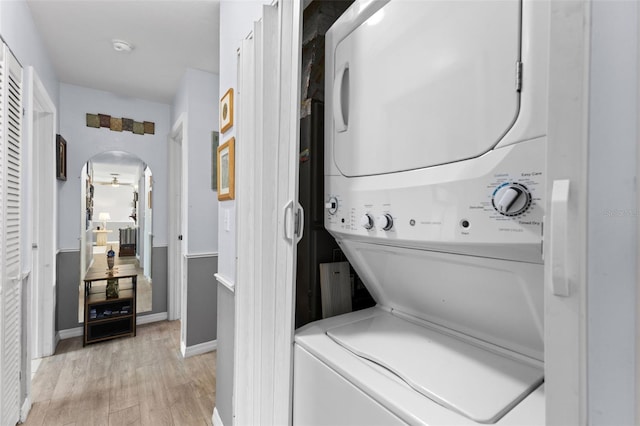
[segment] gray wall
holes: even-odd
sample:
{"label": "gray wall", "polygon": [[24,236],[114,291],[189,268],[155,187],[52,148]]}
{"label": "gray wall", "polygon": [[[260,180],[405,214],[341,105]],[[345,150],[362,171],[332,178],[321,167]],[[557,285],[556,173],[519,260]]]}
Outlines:
{"label": "gray wall", "polygon": [[69,251],[59,252],[56,257],[57,261],[56,268],[57,272],[56,287],[56,331],[79,327],[78,316],[79,291],[78,287],[81,281],[80,272],[80,250],[74,251]]}
{"label": "gray wall", "polygon": [[187,318],[186,345],[187,347],[210,341],[216,340],[217,332],[217,285],[214,275],[217,271],[218,260],[217,256],[210,256],[206,257],[187,258]]}
{"label": "gray wall", "polygon": [[[234,321],[235,315],[234,294],[224,285],[218,284],[218,301],[217,306],[218,314],[217,335],[217,350],[216,393],[216,406],[221,419],[224,425],[233,425],[232,410],[233,378],[234,364]],[[224,365],[224,369],[219,367]]]}
{"label": "gray wall", "polygon": [[[56,331],[70,329],[82,326],[78,321],[78,287],[81,282],[80,271],[80,251],[65,251],[57,253],[56,316]],[[138,316],[167,312],[167,246],[163,247],[153,247],[152,254],[152,311],[143,313]]]}
{"label": "gray wall", "polygon": [[636,264],[638,260],[637,231],[638,209],[637,155],[638,145],[638,85],[639,45],[638,24],[640,13],[638,2],[615,1],[607,2],[591,2],[591,39],[589,92],[588,193],[588,276],[587,280],[588,320],[587,329],[588,355],[588,418],[591,425],[636,425],[635,411],[640,399],[640,390],[636,388],[634,373],[638,355],[633,345],[638,333],[635,327],[637,282],[636,277]]}

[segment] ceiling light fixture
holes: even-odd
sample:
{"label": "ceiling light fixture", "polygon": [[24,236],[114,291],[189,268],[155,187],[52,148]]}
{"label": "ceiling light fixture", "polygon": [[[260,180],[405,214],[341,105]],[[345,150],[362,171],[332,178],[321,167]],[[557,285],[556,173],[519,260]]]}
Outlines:
{"label": "ceiling light fixture", "polygon": [[132,51],[133,50],[133,46],[128,42],[123,40],[113,39],[112,41],[113,49],[118,52],[128,53]]}

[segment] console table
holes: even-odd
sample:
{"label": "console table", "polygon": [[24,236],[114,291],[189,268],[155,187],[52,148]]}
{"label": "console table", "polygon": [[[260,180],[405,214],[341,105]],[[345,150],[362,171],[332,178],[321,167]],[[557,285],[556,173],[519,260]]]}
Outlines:
{"label": "console table", "polygon": [[[136,305],[137,283],[137,268],[133,265],[116,265],[111,272],[104,268],[90,268],[84,278],[85,293],[84,308],[84,333],[83,346],[89,343],[107,340],[119,337],[136,335]],[[106,298],[106,291],[91,293],[92,283],[99,281],[105,281],[109,279],[126,279],[131,278],[132,289],[119,289],[119,298]]]}
{"label": "console table", "polygon": [[93,230],[93,233],[97,234],[96,235],[96,245],[99,246],[106,246],[107,242],[107,234],[112,232],[112,230],[109,230],[101,229],[99,230]]}

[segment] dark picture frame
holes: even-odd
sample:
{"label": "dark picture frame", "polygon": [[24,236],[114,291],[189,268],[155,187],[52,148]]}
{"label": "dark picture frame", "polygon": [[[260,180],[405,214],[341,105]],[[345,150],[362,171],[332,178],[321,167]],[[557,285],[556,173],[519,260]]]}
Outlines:
{"label": "dark picture frame", "polygon": [[56,137],[56,177],[58,180],[67,181],[67,142],[59,133]]}
{"label": "dark picture frame", "polygon": [[213,191],[217,191],[217,149],[219,145],[219,132],[215,131],[212,131],[211,139],[212,149],[211,161],[212,165],[211,178],[211,187]]}

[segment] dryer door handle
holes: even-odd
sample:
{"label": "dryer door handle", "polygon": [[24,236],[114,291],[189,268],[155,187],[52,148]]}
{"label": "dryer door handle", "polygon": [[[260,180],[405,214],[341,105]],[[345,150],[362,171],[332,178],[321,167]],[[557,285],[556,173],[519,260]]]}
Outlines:
{"label": "dryer door handle", "polygon": [[551,197],[550,250],[551,288],[554,295],[568,297],[570,292],[569,289],[569,280],[567,268],[568,246],[568,241],[567,228],[568,222],[569,180],[556,180],[553,184]]}
{"label": "dryer door handle", "polygon": [[349,97],[349,64],[345,63],[338,71],[335,78],[333,88],[333,111],[335,130],[337,132],[346,132],[348,125]]}

